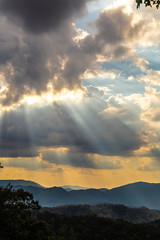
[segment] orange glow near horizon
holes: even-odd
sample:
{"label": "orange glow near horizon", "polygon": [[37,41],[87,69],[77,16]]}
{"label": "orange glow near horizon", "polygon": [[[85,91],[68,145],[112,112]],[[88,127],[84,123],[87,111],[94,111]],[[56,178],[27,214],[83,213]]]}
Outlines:
{"label": "orange glow near horizon", "polygon": [[21,179],[34,181],[46,187],[60,186],[69,185],[76,185],[85,187],[90,188],[112,188],[116,187],[130,183],[141,181],[148,182],[152,182],[156,183],[160,181],[160,171],[156,171],[155,173],[151,172],[150,173],[146,171],[142,172],[135,169],[130,169],[108,170],[103,170],[83,169],[70,167],[58,166],[64,171],[61,173],[56,173],[54,169],[41,170],[37,171],[29,171],[22,168],[5,167],[0,170],[0,179],[7,180],[11,179],[14,180]]}

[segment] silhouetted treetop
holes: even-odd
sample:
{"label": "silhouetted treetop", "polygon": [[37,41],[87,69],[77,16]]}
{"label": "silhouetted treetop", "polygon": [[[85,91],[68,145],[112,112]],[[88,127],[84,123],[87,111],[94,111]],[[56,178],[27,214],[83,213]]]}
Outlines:
{"label": "silhouetted treetop", "polygon": [[155,6],[156,6],[157,10],[158,9],[160,4],[160,0],[143,0],[145,1],[140,0],[136,0],[137,6],[138,9],[142,3],[143,4],[147,7],[150,6],[150,7]]}
{"label": "silhouetted treetop", "polygon": [[53,239],[50,232],[48,224],[36,218],[36,213],[40,206],[38,201],[34,201],[33,195],[30,193],[22,189],[14,190],[11,185],[8,185],[6,188],[0,187],[0,240],[29,240],[27,239],[34,240],[51,240]]}
{"label": "silhouetted treetop", "polygon": [[32,194],[28,192],[23,190],[23,189],[14,190],[12,186],[10,185],[9,184],[6,188],[0,187],[0,208],[7,209],[14,209],[18,211],[19,210],[29,210],[33,209],[36,210],[40,209],[40,205],[39,205],[38,201],[34,201],[33,195]]}

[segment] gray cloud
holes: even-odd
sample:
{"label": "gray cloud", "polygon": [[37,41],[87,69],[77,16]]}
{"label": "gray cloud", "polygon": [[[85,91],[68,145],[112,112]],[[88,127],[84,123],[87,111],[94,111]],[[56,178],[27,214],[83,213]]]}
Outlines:
{"label": "gray cloud", "polygon": [[4,142],[6,143],[2,144],[0,143],[1,144],[0,151],[0,158],[12,158],[23,157],[21,158],[26,157],[35,157],[39,156],[39,154],[34,146],[34,148],[27,148],[26,144],[23,142],[23,147],[21,143],[16,141],[17,142],[11,142],[10,140],[10,142],[6,140]]}
{"label": "gray cloud", "polygon": [[50,163],[55,163],[57,165],[69,165],[75,167],[96,168],[96,167],[93,162],[87,155],[77,152],[68,152],[64,153],[62,152],[58,153],[55,151],[47,151],[42,154],[42,158]]}
{"label": "gray cloud", "polygon": [[44,151],[42,155],[43,160],[47,161],[47,162],[56,164],[57,165],[67,165],[80,168],[95,169],[117,169],[122,168],[122,167],[119,161],[115,162],[98,158],[100,159],[95,159],[93,155],[90,156],[84,153],[79,152],[77,148],[76,151],[71,151],[73,150],[66,151],[52,150]]}
{"label": "gray cloud", "polygon": [[84,52],[90,55],[95,56],[100,55],[105,57],[106,61],[117,60],[121,59],[122,56],[128,57],[133,60],[135,56],[132,55],[132,51],[131,46],[136,40],[137,43],[137,38],[141,38],[145,34],[144,27],[144,22],[141,20],[133,24],[133,21],[135,17],[133,13],[129,14],[125,12],[125,8],[123,6],[115,8],[104,10],[99,16],[95,22],[89,25],[95,29],[95,33],[88,36],[82,41],[81,46]]}
{"label": "gray cloud", "polygon": [[133,40],[137,39],[137,37],[142,35],[143,31],[143,21],[138,21],[137,23],[133,24],[134,15],[132,12],[131,14],[125,13],[125,8],[122,6],[117,8],[104,10],[94,24],[94,25],[98,31],[97,36],[96,35],[97,40],[114,45],[126,43],[129,41],[133,41]]}
{"label": "gray cloud", "polygon": [[47,32],[51,30],[56,30],[61,24],[65,24],[66,20],[71,19],[72,17],[72,21],[75,17],[82,15],[86,10],[85,5],[88,0],[82,0],[80,1],[74,0],[22,0],[0,0],[0,11],[6,15],[10,21],[16,24],[21,25],[28,31],[34,33],[38,33]]}
{"label": "gray cloud", "polygon": [[1,161],[5,167],[12,167],[19,168],[23,168],[27,170],[33,171],[38,170],[49,168],[51,166],[46,162],[42,162],[38,160],[35,158],[24,158],[22,159],[19,158],[15,159],[3,160]]}

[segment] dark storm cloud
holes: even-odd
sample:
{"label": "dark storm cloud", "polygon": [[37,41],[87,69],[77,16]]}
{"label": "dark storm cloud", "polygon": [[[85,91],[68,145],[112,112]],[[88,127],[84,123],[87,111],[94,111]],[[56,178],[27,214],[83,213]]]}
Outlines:
{"label": "dark storm cloud", "polygon": [[16,24],[22,25],[25,29],[33,33],[39,33],[46,32],[48,31],[57,29],[61,24],[65,24],[65,21],[70,18],[73,20],[74,17],[78,15],[79,16],[85,12],[85,5],[87,1],[88,0],[79,0],[81,1],[73,0],[1,0],[0,3],[0,11],[6,15],[10,21],[14,22]]}

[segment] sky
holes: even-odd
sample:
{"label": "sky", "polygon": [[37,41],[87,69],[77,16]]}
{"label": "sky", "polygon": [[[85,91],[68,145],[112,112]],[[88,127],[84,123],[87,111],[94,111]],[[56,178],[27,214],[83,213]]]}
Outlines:
{"label": "sky", "polygon": [[160,182],[160,47],[159,43],[160,35],[160,18],[159,11],[155,8],[146,8],[142,6],[137,10],[135,0],[122,1],[104,0],[0,0],[0,161],[4,167],[0,172],[0,179],[20,179],[31,180],[47,187],[69,185],[78,185],[86,187],[98,188],[102,187],[111,188],[133,182],[141,181],[152,182]]}

